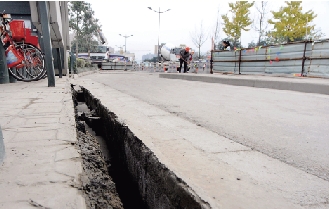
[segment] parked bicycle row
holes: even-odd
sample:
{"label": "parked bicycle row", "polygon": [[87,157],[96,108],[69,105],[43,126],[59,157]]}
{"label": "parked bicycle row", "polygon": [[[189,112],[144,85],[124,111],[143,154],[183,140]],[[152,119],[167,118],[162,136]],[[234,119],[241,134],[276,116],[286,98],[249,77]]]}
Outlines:
{"label": "parked bicycle row", "polygon": [[4,12],[0,14],[1,22],[0,27],[1,41],[5,50],[6,60],[8,69],[11,75],[16,79],[20,81],[26,81],[24,82],[35,81],[46,77],[45,60],[44,55],[41,50],[38,40],[38,36],[33,36],[30,29],[25,27],[23,20],[12,20],[11,15]]}

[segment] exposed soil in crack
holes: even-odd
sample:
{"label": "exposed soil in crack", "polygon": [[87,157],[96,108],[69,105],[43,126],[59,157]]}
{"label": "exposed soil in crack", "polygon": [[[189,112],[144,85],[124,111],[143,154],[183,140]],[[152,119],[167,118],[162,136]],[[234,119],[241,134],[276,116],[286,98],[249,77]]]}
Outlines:
{"label": "exposed soil in crack", "polygon": [[[92,209],[123,209],[123,205],[117,192],[115,184],[112,179],[108,172],[108,166],[102,153],[100,145],[95,137],[86,130],[86,126],[84,121],[80,121],[81,117],[78,116],[77,108],[75,110],[75,114],[77,133],[77,143],[76,145],[80,151],[82,161],[83,173],[81,177],[82,187],[84,194],[87,208]],[[74,94],[73,98],[75,106],[76,107],[78,103]]]}
{"label": "exposed soil in crack", "polygon": [[78,141],[77,145],[81,151],[81,155],[83,160],[82,166],[83,164],[84,175],[81,180],[82,180],[82,188],[86,195],[86,199],[87,207],[92,209],[96,208],[103,209],[122,209],[123,206],[119,197],[116,191],[115,185],[111,178],[108,174],[106,163],[102,154],[100,150],[100,147],[97,141],[92,135],[87,132],[84,133],[82,129],[84,126],[83,122],[78,122]]}

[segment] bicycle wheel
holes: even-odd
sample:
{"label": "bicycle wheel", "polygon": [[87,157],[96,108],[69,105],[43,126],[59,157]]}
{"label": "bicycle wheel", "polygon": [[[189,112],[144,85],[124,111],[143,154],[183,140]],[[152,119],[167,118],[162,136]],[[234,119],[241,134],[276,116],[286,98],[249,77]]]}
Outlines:
{"label": "bicycle wheel", "polygon": [[22,81],[23,78],[17,74],[16,69],[17,68],[8,68],[9,73],[16,79],[20,81]]}
{"label": "bicycle wheel", "polygon": [[[41,79],[42,77],[43,79],[45,72],[46,74],[44,57],[41,51],[37,48],[30,44],[18,43],[16,47],[18,51],[20,51],[24,56],[24,63],[19,66],[16,67],[16,71],[11,73],[16,79],[22,81],[26,82],[35,81]],[[14,76],[16,73],[16,77]],[[13,71],[12,68],[11,71]]]}

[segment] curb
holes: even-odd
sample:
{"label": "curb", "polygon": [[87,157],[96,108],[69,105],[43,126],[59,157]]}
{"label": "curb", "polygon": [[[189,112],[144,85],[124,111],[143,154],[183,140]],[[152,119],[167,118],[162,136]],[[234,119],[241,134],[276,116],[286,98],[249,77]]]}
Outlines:
{"label": "curb", "polygon": [[87,75],[99,72],[99,70],[90,70],[92,71],[88,71],[82,72],[78,74],[70,74],[70,77],[75,78],[77,78]]}
{"label": "curb", "polygon": [[191,81],[198,81],[212,83],[219,83],[229,85],[240,86],[244,86],[260,88],[267,88],[281,90],[288,90],[306,93],[316,93],[320,94],[329,95],[329,85],[313,83],[305,83],[286,81],[276,81],[256,79],[252,79],[228,78],[219,77],[211,76],[186,75],[179,74],[159,74],[159,78],[177,79],[181,79]]}
{"label": "curb", "polygon": [[5,155],[5,148],[4,144],[2,130],[0,125],[0,164],[2,163]]}

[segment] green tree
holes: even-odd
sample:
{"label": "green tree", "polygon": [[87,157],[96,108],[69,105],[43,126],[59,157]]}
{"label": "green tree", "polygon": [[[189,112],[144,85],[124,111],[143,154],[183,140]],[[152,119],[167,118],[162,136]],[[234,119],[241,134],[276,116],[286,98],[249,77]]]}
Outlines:
{"label": "green tree", "polygon": [[258,40],[256,44],[254,41],[253,41],[249,43],[248,44],[248,48],[254,48],[258,46],[264,46],[273,45],[273,43],[270,43],[270,39],[269,41],[267,38],[263,39],[259,42]]}
{"label": "green tree", "polygon": [[99,20],[94,18],[94,12],[91,7],[90,3],[87,3],[83,1],[70,1],[69,4],[69,18],[70,16],[69,25],[70,29],[75,32],[75,38],[72,44],[72,49],[75,49],[76,55],[77,57],[80,48],[80,51],[88,52],[88,57],[90,54],[90,48],[94,45],[96,41],[94,37],[98,35],[97,34],[101,27],[98,22]]}
{"label": "green tree", "polygon": [[[70,1],[68,5],[69,9],[69,28],[75,32],[75,38],[78,39],[81,35],[81,31],[83,15],[86,9],[86,6],[84,1]],[[76,52],[76,57],[78,57],[78,41],[76,41],[76,48],[75,46]]]}
{"label": "green tree", "polygon": [[157,57],[154,57],[150,59],[145,59],[144,62],[150,62],[155,63],[159,60],[158,59]]}
{"label": "green tree", "polygon": [[241,48],[243,47],[239,41],[240,40],[236,40],[234,44],[234,39],[226,37],[227,38],[223,38],[218,44],[218,49],[220,50],[224,50],[224,46],[222,44],[223,41],[228,41],[230,44],[230,49],[233,50],[234,50],[234,46],[236,48]]}
{"label": "green tree", "polygon": [[311,23],[316,16],[312,10],[310,10],[304,13],[302,11],[301,1],[285,1],[286,5],[285,7],[281,7],[278,12],[272,11],[271,12],[273,15],[273,20],[268,20],[268,23],[274,25],[274,30],[269,33],[270,36],[276,38],[280,38],[282,37],[288,42],[304,39],[310,33],[314,32],[315,25]]}
{"label": "green tree", "polygon": [[86,52],[95,50],[95,46],[98,45],[98,42],[94,40],[90,40],[92,41],[90,43],[86,43],[86,40],[84,39],[74,39],[71,44],[71,51],[76,51],[76,44],[77,46],[76,42],[78,42],[79,50],[81,52]]}
{"label": "green tree", "polygon": [[238,1],[235,3],[229,3],[230,10],[229,11],[232,15],[232,21],[230,21],[228,14],[224,15],[222,15],[222,18],[224,22],[224,26],[223,30],[228,37],[233,39],[234,40],[233,44],[234,46],[238,39],[240,39],[242,30],[247,31],[251,30],[247,28],[252,22],[250,18],[249,17],[250,13],[249,8],[253,6],[255,2],[249,3],[246,1]]}
{"label": "green tree", "polygon": [[[90,57],[90,53],[91,47],[95,44],[95,40],[94,36],[97,36],[100,29],[100,27],[98,23],[99,20],[94,18],[94,12],[91,8],[91,7],[90,3],[86,3],[86,8],[87,8],[84,14],[83,19],[81,34],[81,39],[84,40],[82,43],[84,45],[88,52],[88,57]],[[97,41],[96,44],[97,46]]]}
{"label": "green tree", "polygon": [[249,43],[248,44],[248,48],[253,48],[257,46],[257,44],[253,41]]}
{"label": "green tree", "polygon": [[271,31],[267,31],[265,34],[265,35],[261,40],[261,44],[259,45],[263,46],[270,45],[274,45],[281,44],[287,42],[284,40],[286,40],[285,38],[281,36],[277,36],[275,37],[271,35]]}

